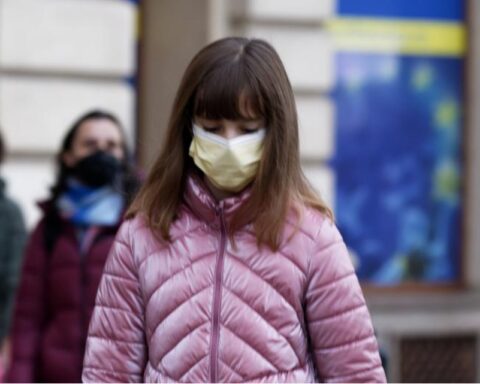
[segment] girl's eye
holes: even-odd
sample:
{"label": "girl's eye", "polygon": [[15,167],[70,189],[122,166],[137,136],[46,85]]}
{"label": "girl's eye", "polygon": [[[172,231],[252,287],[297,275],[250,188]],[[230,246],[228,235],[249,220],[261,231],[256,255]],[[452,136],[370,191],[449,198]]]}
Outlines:
{"label": "girl's eye", "polygon": [[216,126],[203,126],[203,129],[208,132],[214,133],[219,131],[220,129],[220,127]]}
{"label": "girl's eye", "polygon": [[258,128],[250,128],[244,127],[246,128],[242,128],[242,132],[246,134],[250,134],[254,133],[258,131]]}

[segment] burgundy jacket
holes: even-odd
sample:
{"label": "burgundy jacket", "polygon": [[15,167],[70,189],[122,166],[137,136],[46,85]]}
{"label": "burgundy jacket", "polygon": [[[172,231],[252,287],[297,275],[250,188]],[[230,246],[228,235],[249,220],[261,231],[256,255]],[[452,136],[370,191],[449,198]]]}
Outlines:
{"label": "burgundy jacket", "polygon": [[[44,230],[46,221],[44,217],[33,232],[29,240],[24,260],[23,268],[15,305],[11,336],[13,357],[6,378],[7,382],[79,382],[81,378],[82,366],[89,321],[93,310],[96,293],[106,259],[118,227],[100,227],[84,251],[80,251],[74,227],[69,221],[61,220],[61,230],[50,253],[46,251]],[[42,207],[48,212],[52,208],[47,204]]]}
{"label": "burgundy jacket", "polygon": [[333,382],[384,382],[385,378],[369,314],[345,245],[334,224],[317,211],[306,207],[298,232],[291,238],[295,221],[289,216],[280,248],[276,253],[264,246],[258,247],[251,223],[234,235],[235,248],[225,233],[233,213],[248,196],[248,192],[217,204],[199,180],[189,177],[185,197],[178,218],[171,226],[171,243],[157,240],[146,226],[141,216],[126,222],[121,228],[104,270],[90,327],[82,377],[85,382],[307,382],[318,380]]}

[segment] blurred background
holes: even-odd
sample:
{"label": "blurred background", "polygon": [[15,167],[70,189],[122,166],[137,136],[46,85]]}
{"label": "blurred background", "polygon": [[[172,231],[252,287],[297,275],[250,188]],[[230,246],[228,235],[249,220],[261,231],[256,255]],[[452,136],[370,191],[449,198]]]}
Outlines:
{"label": "blurred background", "polygon": [[220,37],[235,35],[264,38],[274,45],[283,60],[295,93],[300,121],[301,153],[305,173],[327,203],[332,207],[366,293],[390,382],[480,382],[480,155],[480,0],[423,0],[419,2],[395,0],[0,0],[0,123],[9,149],[2,175],[9,184],[9,194],[21,204],[30,229],[39,217],[35,202],[48,196],[48,189],[54,178],[54,155],[66,130],[79,115],[91,108],[104,108],[118,115],[126,127],[139,164],[147,171],[160,147],[177,86],[190,59],[205,44]]}

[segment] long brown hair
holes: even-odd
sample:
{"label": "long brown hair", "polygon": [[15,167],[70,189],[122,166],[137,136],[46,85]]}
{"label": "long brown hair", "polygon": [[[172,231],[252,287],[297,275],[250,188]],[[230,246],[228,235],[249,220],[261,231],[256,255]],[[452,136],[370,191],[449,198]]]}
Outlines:
{"label": "long brown hair", "polygon": [[205,47],[193,58],[186,70],[176,95],[163,148],[139,193],[127,213],[127,219],[138,213],[143,213],[153,233],[160,233],[165,240],[169,240],[170,225],[175,219],[183,194],[188,171],[195,167],[188,151],[192,138],[192,120],[197,116],[209,119],[227,119],[232,120],[243,118],[246,109],[265,119],[267,132],[258,172],[252,186],[251,196],[236,213],[228,228],[230,235],[248,222],[254,223],[258,243],[277,249],[279,245],[280,233],[284,226],[288,210],[293,208],[299,215],[302,204],[313,207],[331,218],[331,212],[311,188],[301,169],[300,161],[297,116],[293,92],[283,64],[273,47],[263,40],[232,37],[216,41]]}

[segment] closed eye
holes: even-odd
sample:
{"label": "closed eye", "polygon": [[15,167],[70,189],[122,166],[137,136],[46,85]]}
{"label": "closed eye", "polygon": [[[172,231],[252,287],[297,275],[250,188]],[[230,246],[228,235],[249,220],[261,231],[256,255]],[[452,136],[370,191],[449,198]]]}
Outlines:
{"label": "closed eye", "polygon": [[245,134],[252,134],[258,131],[258,128],[242,128],[242,132]]}
{"label": "closed eye", "polygon": [[213,133],[214,133],[218,132],[221,128],[222,127],[216,126],[203,126],[203,129],[208,132]]}

